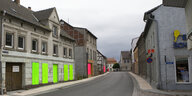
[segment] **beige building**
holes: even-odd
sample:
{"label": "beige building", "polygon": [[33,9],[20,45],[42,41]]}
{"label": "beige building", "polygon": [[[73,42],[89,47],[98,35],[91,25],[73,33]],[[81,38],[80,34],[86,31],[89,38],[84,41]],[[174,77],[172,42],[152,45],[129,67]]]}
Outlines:
{"label": "beige building", "polygon": [[74,63],[74,45],[75,43],[73,39],[62,30],[60,30],[60,25],[59,18],[57,13],[56,8],[52,8],[44,10],[38,11],[33,11],[29,8],[26,8],[21,5],[19,0],[11,1],[13,0],[0,0],[0,20],[1,28],[0,26],[1,34],[1,57],[0,59],[2,64],[2,68],[0,73],[2,73],[0,77],[2,82],[1,89],[5,91],[30,88],[41,85],[45,84],[56,83],[60,81],[74,80],[74,74],[73,69],[75,68]]}
{"label": "beige building", "polygon": [[128,51],[121,51],[120,60],[120,70],[123,71],[130,71],[132,66],[131,63],[131,53]]}

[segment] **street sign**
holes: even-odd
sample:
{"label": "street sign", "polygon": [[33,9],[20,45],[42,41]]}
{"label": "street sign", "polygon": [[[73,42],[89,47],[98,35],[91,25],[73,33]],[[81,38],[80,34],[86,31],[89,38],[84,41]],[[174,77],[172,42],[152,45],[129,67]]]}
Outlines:
{"label": "street sign", "polygon": [[151,57],[148,57],[147,60],[148,63],[152,63],[152,61],[153,61]]}

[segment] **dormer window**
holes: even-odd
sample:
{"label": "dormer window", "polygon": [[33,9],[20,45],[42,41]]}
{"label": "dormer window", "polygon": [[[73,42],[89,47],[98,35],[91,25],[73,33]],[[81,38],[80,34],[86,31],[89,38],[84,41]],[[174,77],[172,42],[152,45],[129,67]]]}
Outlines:
{"label": "dormer window", "polygon": [[55,36],[56,38],[58,31],[57,33],[58,29],[56,26],[53,26],[52,32],[53,30],[53,36]]}

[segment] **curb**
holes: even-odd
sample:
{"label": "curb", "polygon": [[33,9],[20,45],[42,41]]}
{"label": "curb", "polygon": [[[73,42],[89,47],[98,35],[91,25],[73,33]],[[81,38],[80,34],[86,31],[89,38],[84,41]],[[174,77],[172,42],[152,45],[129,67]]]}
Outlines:
{"label": "curb", "polygon": [[9,93],[4,95],[0,95],[1,96],[29,96],[36,95],[52,91],[56,90],[60,88],[67,87],[65,88],[77,85],[83,83],[90,81],[95,79],[106,75],[110,73],[108,72],[105,73],[97,76],[96,76],[80,80],[73,81],[69,82],[60,83],[51,85],[44,86],[32,89],[22,91],[22,92],[17,91],[12,93],[10,91],[10,95]]}
{"label": "curb", "polygon": [[138,78],[135,77],[131,74],[135,74],[131,72],[128,73],[132,79],[134,83],[134,90],[132,96],[192,96],[192,94],[179,93],[175,93],[167,92],[156,89],[155,89],[151,87],[151,90],[150,88],[148,89],[142,89],[140,85],[139,86],[140,82],[139,83]]}

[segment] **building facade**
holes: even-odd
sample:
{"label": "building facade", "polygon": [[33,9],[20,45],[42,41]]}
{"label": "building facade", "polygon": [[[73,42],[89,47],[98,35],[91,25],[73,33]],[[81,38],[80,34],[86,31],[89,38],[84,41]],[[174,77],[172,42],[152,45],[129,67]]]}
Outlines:
{"label": "building facade", "polygon": [[163,0],[163,5],[172,7],[176,7],[185,8],[186,18],[187,31],[188,43],[188,49],[191,50],[192,50],[192,17],[191,19],[192,15],[192,10],[191,12],[192,8],[192,1],[190,0],[181,0],[183,1],[175,0]]}
{"label": "building facade", "polygon": [[107,71],[109,72],[113,72],[113,65],[118,62],[113,58],[107,58]]}
{"label": "building facade", "polygon": [[93,76],[98,74],[97,61],[97,37],[88,30],[89,29],[84,28],[74,27],[72,26],[68,23],[63,20],[60,20],[61,25],[61,29],[65,30],[68,34],[69,35],[74,38],[76,42],[75,51],[75,56],[76,74],[76,78],[79,79]]}
{"label": "building facade", "polygon": [[[62,81],[73,80],[75,72],[73,69],[75,68],[74,63],[74,44],[75,44],[74,40],[63,33],[60,28],[59,18],[57,14],[56,8],[52,8],[44,10],[38,11],[33,11],[30,9],[26,8],[21,5],[19,0],[11,1],[13,0],[1,0],[0,3],[1,30],[1,58],[0,58],[2,66],[1,73],[2,77],[1,78],[1,88],[8,91],[20,89],[30,88],[46,84],[56,83]],[[68,53],[63,52],[65,47]]]}
{"label": "building facade", "polygon": [[101,52],[97,50],[97,71],[98,69],[97,75],[105,73],[107,68],[106,67],[107,63],[107,59]]}
{"label": "building facade", "polygon": [[146,78],[147,76],[147,67],[148,65],[146,61],[147,60],[146,55],[146,51],[145,42],[144,33],[142,33],[139,38],[138,43],[137,41],[138,53],[138,60],[139,74],[141,77]]}
{"label": "building facade", "polygon": [[[167,90],[191,90],[192,86],[191,82],[192,78],[191,71],[192,71],[191,62],[192,61],[191,57],[191,52],[187,50],[187,39],[186,35],[187,33],[185,23],[186,25],[185,16],[185,9],[183,8],[168,7],[161,5],[153,9],[146,12],[144,16],[144,20],[146,24],[144,32],[145,43],[147,67],[147,80],[154,86],[160,89]],[[171,17],[171,20],[170,18],[166,17]]]}
{"label": "building facade", "polygon": [[131,53],[128,51],[121,51],[120,60],[120,70],[123,71],[130,71],[132,67],[131,60]]}
{"label": "building facade", "polygon": [[135,74],[139,74],[139,69],[140,69],[138,65],[138,47],[136,46],[133,52],[134,52],[134,60],[135,60],[133,64],[132,70]]}

